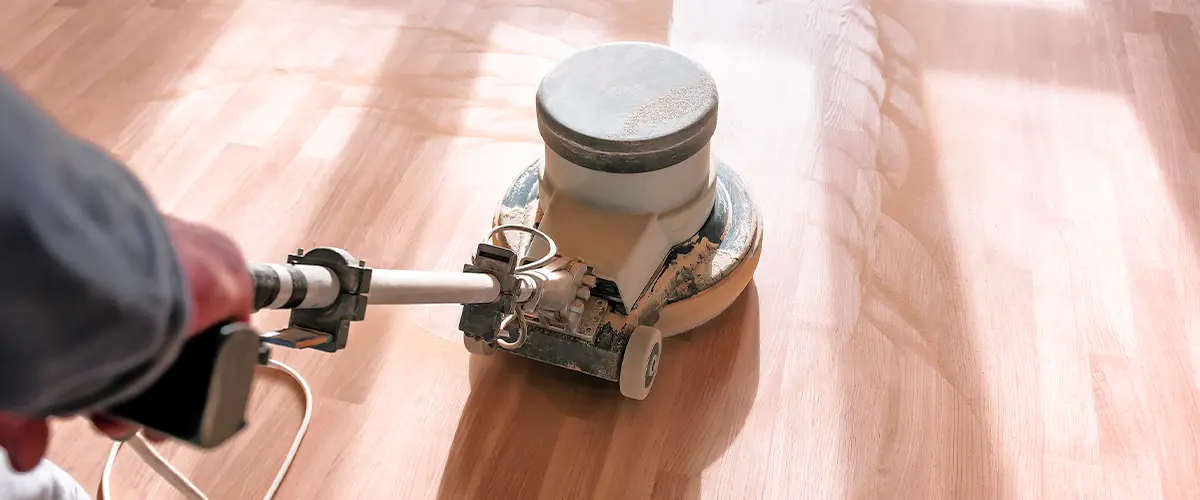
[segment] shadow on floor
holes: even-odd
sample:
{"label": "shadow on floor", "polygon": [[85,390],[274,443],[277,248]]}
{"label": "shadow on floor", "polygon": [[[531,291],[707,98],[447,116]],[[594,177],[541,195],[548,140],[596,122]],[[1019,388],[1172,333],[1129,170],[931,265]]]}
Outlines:
{"label": "shadow on floor", "polygon": [[667,340],[658,378],[651,396],[641,402],[625,399],[613,383],[507,355],[476,357],[471,361],[473,387],[455,435],[438,494],[439,499],[496,498],[700,498],[700,473],[723,454],[741,429],[757,394],[759,347],[758,294],[753,282],[741,298],[724,313],[700,328]]}

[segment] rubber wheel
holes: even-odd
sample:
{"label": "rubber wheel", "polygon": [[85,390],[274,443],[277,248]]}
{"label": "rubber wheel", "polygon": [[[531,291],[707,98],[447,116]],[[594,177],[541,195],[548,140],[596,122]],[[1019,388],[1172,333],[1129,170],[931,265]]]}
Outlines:
{"label": "rubber wheel", "polygon": [[648,396],[658,372],[662,349],[662,334],[658,329],[648,326],[639,326],[634,329],[626,346],[622,359],[619,383],[622,395],[635,400],[643,400]]}

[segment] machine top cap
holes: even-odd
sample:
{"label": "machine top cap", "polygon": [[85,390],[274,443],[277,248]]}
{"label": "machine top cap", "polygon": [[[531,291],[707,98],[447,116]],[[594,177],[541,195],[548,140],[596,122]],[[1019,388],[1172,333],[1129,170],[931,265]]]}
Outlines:
{"label": "machine top cap", "polygon": [[715,130],[718,102],[716,84],[711,75],[695,61],[665,46],[642,42],[617,42],[595,46],[576,53],[561,62],[544,77],[537,92],[536,109],[540,134],[549,148],[573,164],[592,170],[614,173],[639,173],[659,170],[681,162],[701,150],[710,140]]}

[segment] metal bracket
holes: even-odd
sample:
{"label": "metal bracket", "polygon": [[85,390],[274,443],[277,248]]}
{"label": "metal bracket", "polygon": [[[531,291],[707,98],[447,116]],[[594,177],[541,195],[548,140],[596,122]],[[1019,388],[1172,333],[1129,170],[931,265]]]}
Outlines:
{"label": "metal bracket", "polygon": [[345,348],[348,340],[350,323],[364,319],[368,301],[372,270],[365,265],[365,261],[358,261],[343,249],[328,247],[319,247],[306,252],[302,249],[287,257],[287,263],[293,265],[315,265],[330,269],[338,280],[340,291],[332,305],[322,309],[292,309],[287,328],[271,335],[263,335],[263,341],[291,348],[312,348],[327,352],[335,352]]}
{"label": "metal bracket", "polygon": [[519,259],[514,251],[510,249],[481,242],[478,247],[472,263],[464,266],[464,272],[483,273],[490,274],[496,278],[501,288],[501,294],[498,300],[490,303],[464,304],[458,328],[467,336],[485,342],[490,346],[496,346],[497,332],[506,318],[518,313],[518,305],[517,299],[521,282],[516,273],[516,269],[519,264]]}

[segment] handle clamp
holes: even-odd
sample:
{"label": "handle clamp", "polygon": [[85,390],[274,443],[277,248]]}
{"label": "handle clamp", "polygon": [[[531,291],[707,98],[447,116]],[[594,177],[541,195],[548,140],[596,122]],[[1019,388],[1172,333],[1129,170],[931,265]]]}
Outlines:
{"label": "handle clamp", "polygon": [[331,305],[318,309],[293,309],[290,314],[288,327],[280,331],[264,334],[262,338],[264,342],[295,349],[312,348],[326,352],[335,352],[345,348],[348,342],[350,323],[364,320],[368,301],[372,269],[366,266],[364,261],[357,260],[343,249],[330,247],[317,247],[305,253],[303,248],[288,256],[287,263],[293,265],[309,265],[325,267],[336,277],[339,289],[338,296]]}

